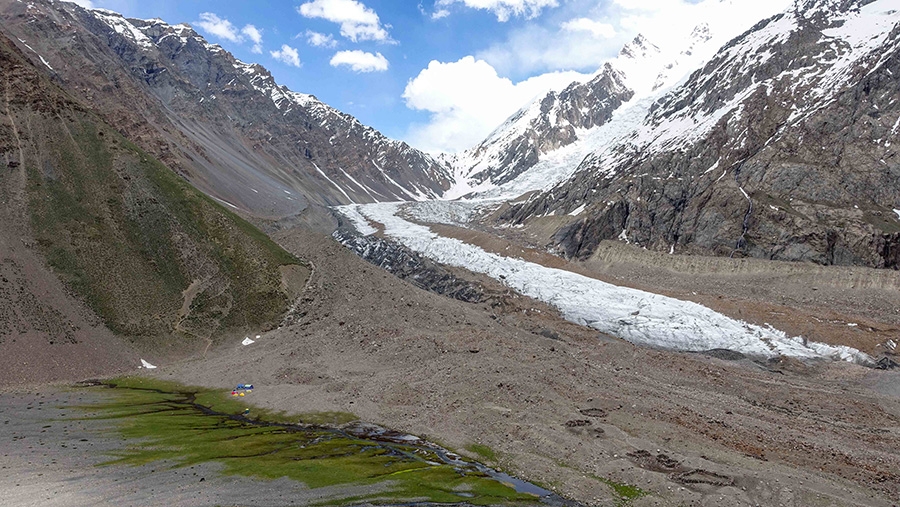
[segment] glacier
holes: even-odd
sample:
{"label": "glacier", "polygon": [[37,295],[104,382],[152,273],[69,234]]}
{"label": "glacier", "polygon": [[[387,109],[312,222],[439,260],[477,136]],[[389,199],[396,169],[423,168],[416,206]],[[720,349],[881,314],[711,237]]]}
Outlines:
{"label": "glacier", "polygon": [[556,307],[565,319],[642,346],[681,351],[703,351],[713,349],[729,349],[754,357],[767,358],[786,356],[802,359],[832,359],[870,365],[875,363],[870,356],[854,348],[806,341],[803,337],[791,337],[777,329],[755,325],[728,317],[701,305],[635,289],[617,286],[565,270],[547,267],[520,259],[497,255],[456,239],[439,236],[426,226],[415,224],[399,216],[407,204],[395,202],[344,206],[335,208],[368,233],[376,231],[370,222],[383,225],[386,236],[435,261],[490,276],[522,294]]}

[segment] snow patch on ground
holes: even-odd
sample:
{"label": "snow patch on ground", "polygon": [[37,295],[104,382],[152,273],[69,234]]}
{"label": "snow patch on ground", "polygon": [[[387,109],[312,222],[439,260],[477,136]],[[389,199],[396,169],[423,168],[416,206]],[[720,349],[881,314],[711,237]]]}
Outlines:
{"label": "snow patch on ground", "polygon": [[568,213],[569,216],[577,216],[581,214],[585,209],[587,204],[583,204]]}
{"label": "snow patch on ground", "polygon": [[897,215],[899,220],[900,218],[900,209],[893,209],[893,210]]}
{"label": "snow patch on ground", "polygon": [[367,218],[360,213],[360,205],[353,204],[351,205],[347,205],[334,208],[347,218],[348,218],[356,230],[363,236],[367,236],[378,232],[377,228],[372,227]]}
{"label": "snow patch on ground", "polygon": [[[754,325],[730,318],[698,304],[613,285],[567,271],[493,254],[458,240],[439,236],[426,227],[409,222],[399,217],[402,203],[378,203],[339,208],[354,224],[364,216],[385,226],[385,234],[415,251],[443,264],[461,267],[491,276],[523,294],[548,303],[558,308],[566,319],[640,345],[681,351],[701,351],[718,348],[735,350],[749,355],[766,358],[781,355],[810,359],[824,358],[871,364],[871,357],[853,348],[808,342],[800,337],[790,337],[777,329]],[[347,214],[349,208],[355,213]]]}
{"label": "snow patch on ground", "polygon": [[313,162],[313,165],[319,174],[332,184],[333,186],[343,194],[346,199],[352,203],[354,201],[343,189],[343,188],[330,178]]}
{"label": "snow patch on ground", "polygon": [[158,367],[154,365],[141,358],[141,367],[139,368],[150,369],[155,369]]}
{"label": "snow patch on ground", "polygon": [[213,196],[213,200],[214,199],[234,209],[239,209],[238,207],[231,203],[227,201]]}
{"label": "snow patch on ground", "polygon": [[100,20],[112,28],[118,33],[133,41],[135,44],[144,49],[150,49],[155,47],[151,39],[142,32],[120,14],[106,9],[93,9],[91,12]]}

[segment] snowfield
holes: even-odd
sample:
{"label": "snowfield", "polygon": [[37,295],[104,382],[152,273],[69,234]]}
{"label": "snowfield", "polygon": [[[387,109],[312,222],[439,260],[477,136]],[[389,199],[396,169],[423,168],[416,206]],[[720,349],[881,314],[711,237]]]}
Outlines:
{"label": "snowfield", "polygon": [[639,345],[679,351],[701,351],[720,348],[733,350],[752,356],[766,358],[782,355],[804,359],[829,359],[868,364],[874,363],[871,357],[853,348],[808,342],[801,337],[790,337],[777,329],[749,324],[723,315],[699,304],[614,285],[568,271],[546,267],[519,259],[500,256],[458,240],[439,236],[425,226],[414,224],[398,216],[404,203],[377,203],[373,204],[343,206],[336,209],[368,233],[375,230],[368,221],[382,224],[386,235],[413,250],[440,263],[464,268],[496,278],[520,293],[550,304],[557,308],[567,320],[590,327]]}

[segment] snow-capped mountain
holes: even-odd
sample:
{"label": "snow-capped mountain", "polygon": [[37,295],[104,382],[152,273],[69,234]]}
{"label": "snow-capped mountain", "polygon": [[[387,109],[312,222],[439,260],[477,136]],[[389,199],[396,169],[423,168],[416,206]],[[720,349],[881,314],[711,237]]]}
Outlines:
{"label": "snow-capped mountain", "polygon": [[[662,76],[636,91],[625,69],[619,82],[635,95],[610,112],[606,123],[579,131],[568,146],[539,155],[529,170],[503,180],[516,169],[502,166],[493,169],[500,187],[491,189],[494,195],[513,195],[542,188],[542,193],[509,205],[500,218],[502,225],[531,225],[551,217],[556,232],[549,238],[538,238],[569,257],[588,258],[602,239],[618,239],[669,252],[695,252],[900,268],[900,219],[891,211],[900,207],[900,163],[894,148],[900,127],[900,54],[900,0],[851,1],[797,0],[788,10],[760,22],[706,58],[703,54],[704,27],[698,27],[697,38],[675,64],[647,74]],[[529,138],[539,139],[541,134],[519,127]],[[706,62],[687,77],[693,61]],[[608,67],[622,69],[622,55]]]}
{"label": "snow-capped mountain", "polygon": [[88,10],[66,2],[1,0],[0,5],[0,29],[38,66],[53,74],[59,85],[92,107],[128,137],[156,155],[207,193],[233,206],[274,218],[296,215],[311,203],[328,205],[341,203],[425,199],[438,196],[450,185],[448,168],[430,156],[384,135],[307,94],[295,93],[275,82],[271,74],[260,65],[241,62],[219,46],[208,42],[187,24],[170,25],[160,20],[127,19],[115,12],[99,9]]}
{"label": "snow-capped mountain", "polygon": [[[721,13],[737,7],[735,0],[722,0],[713,11],[706,14],[709,19],[700,19],[690,32],[677,41],[661,47],[644,34],[639,34],[622,48],[617,57],[602,65],[589,81],[573,83],[561,92],[551,92],[527,105],[508,119],[478,145],[450,159],[456,170],[455,186],[444,197],[454,198],[473,192],[498,193],[497,187],[506,185],[547,159],[549,154],[584,139],[591,129],[611,122],[627,106],[646,101],[647,97],[657,97],[680,81],[712,56],[717,48],[749,26],[750,21],[723,20]],[[530,190],[528,181],[556,181],[570,175],[572,171],[546,171],[547,163],[536,171],[542,176],[525,175],[526,180],[504,189],[503,193]],[[555,166],[560,163],[554,159],[549,165]],[[611,127],[618,132],[621,127]]]}

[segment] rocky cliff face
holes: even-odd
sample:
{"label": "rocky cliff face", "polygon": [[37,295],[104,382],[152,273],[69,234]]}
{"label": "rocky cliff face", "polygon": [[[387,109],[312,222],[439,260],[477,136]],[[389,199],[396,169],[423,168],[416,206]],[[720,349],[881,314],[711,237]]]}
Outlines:
{"label": "rocky cliff face", "polygon": [[121,132],[156,155],[204,191],[236,207],[274,219],[298,213],[308,205],[419,199],[439,195],[449,184],[447,168],[428,155],[383,135],[309,95],[293,92],[277,84],[263,66],[241,62],[219,46],[208,43],[188,25],[170,25],[158,20],[126,19],[112,11],[86,10],[69,3],[27,2],[1,0],[2,29],[36,65],[51,73],[62,87],[97,110]]}
{"label": "rocky cliff face", "polygon": [[553,234],[550,245],[569,257],[590,258],[601,239],[619,239],[661,251],[707,253],[890,268],[900,267],[900,208],[900,162],[895,147],[900,121],[900,14],[886,0],[865,2],[800,0],[787,12],[765,20],[728,44],[683,84],[654,102],[641,123],[629,133],[587,154],[571,179],[529,200],[509,207],[501,221],[523,225],[547,216],[565,217],[565,224]]}

